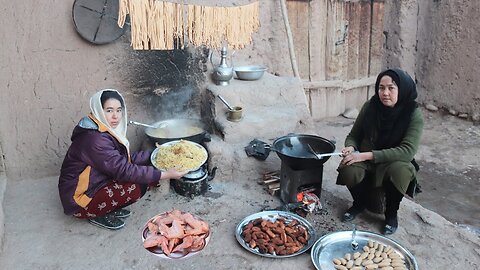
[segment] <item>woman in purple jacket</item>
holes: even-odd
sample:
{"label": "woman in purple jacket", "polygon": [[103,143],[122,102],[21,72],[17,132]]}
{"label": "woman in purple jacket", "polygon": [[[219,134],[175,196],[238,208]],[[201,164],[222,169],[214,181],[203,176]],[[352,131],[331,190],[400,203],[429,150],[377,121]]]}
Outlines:
{"label": "woman in purple jacket", "polygon": [[127,217],[132,213],[122,208],[139,200],[145,193],[148,186],[155,185],[162,179],[180,179],[185,173],[172,169],[165,172],[161,172],[153,167],[150,161],[151,151],[143,151],[131,154],[129,150],[129,142],[126,137],[127,123],[127,112],[123,98],[118,91],[111,89],[105,89],[94,94],[90,100],[91,113],[87,116],[83,117],[73,131],[71,139],[72,143],[67,152],[62,165],[58,188],[65,214],[88,220],[93,224],[110,229],[121,229],[125,224],[121,218]]}

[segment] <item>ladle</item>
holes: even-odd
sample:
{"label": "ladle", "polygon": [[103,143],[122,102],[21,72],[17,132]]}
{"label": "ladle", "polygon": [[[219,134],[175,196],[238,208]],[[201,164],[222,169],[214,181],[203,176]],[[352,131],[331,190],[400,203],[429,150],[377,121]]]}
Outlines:
{"label": "ladle", "polygon": [[230,111],[234,111],[235,109],[231,106],[229,104],[222,96],[218,95],[218,97],[227,107]]}
{"label": "ladle", "polygon": [[133,124],[145,127],[151,128],[153,129],[166,127],[165,126],[168,124],[164,123],[163,123],[158,126],[154,126],[138,122],[134,121],[131,121],[130,119],[129,123],[132,124]]}
{"label": "ladle", "polygon": [[317,159],[322,159],[323,157],[332,156],[343,156],[342,152],[337,152],[329,153],[319,154],[315,151],[314,150],[310,145],[311,144],[307,144],[308,150],[313,154],[314,154]]}
{"label": "ladle", "polygon": [[352,237],[351,246],[354,251],[357,250],[359,245],[357,241],[355,240],[357,228],[356,230],[356,224],[353,224],[352,235]]}

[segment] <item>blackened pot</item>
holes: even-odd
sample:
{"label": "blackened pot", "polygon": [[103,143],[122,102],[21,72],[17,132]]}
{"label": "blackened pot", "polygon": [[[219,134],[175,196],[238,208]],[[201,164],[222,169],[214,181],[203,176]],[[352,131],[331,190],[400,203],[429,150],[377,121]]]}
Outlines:
{"label": "blackened pot", "polygon": [[190,172],[180,179],[176,180],[171,180],[170,182],[174,189],[176,193],[183,196],[192,198],[192,199],[196,196],[204,194],[209,188],[209,182],[214,178],[216,171],[216,167],[213,168],[211,172],[207,171],[206,166],[204,166],[198,170],[194,172]]}
{"label": "blackened pot", "polygon": [[331,153],[335,150],[335,146],[333,142],[327,139],[315,135],[295,134],[289,134],[289,135],[278,138],[274,141],[270,149],[276,152],[280,159],[293,170],[303,170],[312,169],[323,165],[330,157],[325,157],[318,159],[307,149],[309,144],[318,154]]}

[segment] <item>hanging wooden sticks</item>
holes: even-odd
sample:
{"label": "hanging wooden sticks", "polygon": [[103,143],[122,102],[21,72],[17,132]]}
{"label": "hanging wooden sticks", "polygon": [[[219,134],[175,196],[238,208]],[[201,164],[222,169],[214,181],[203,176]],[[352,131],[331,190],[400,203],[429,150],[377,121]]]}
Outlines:
{"label": "hanging wooden sticks", "polygon": [[259,2],[254,2],[248,5],[227,7],[218,7],[193,5],[174,3],[157,0],[120,0],[118,24],[121,28],[125,25],[126,15],[130,14],[131,36],[131,44],[134,50],[169,50],[183,48],[188,44],[195,46],[205,46],[218,49],[226,43],[230,48],[237,49],[242,48],[251,43],[252,39],[252,34],[260,28],[259,17]]}

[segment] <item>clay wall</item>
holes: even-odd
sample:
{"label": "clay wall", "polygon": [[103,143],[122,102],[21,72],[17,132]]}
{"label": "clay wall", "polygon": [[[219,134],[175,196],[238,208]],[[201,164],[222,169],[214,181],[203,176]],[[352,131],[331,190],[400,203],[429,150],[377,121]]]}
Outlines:
{"label": "clay wall", "polygon": [[[5,163],[5,170],[9,180],[27,179],[59,174],[61,164],[69,144],[72,130],[82,116],[89,112],[88,98],[98,90],[105,88],[119,89],[125,96],[130,119],[149,121],[157,120],[157,108],[164,106],[176,107],[168,104],[168,98],[151,98],[153,93],[182,89],[189,93],[198,91],[208,78],[202,73],[208,63],[194,49],[179,53],[165,52],[133,51],[130,45],[130,31],[126,32],[124,36],[112,43],[103,45],[94,45],[81,38],[75,30],[72,18],[72,8],[74,1],[50,1],[34,4],[29,1],[11,1],[1,0],[2,11],[0,34],[2,40],[0,54],[0,143]],[[272,1],[261,1],[261,30],[253,36],[255,43],[236,53],[237,63],[265,64],[270,67],[270,71],[289,76],[290,68],[288,57],[278,57],[289,54],[286,46],[283,21],[281,21],[279,4]],[[144,136],[143,129],[130,126],[128,136],[134,149],[139,147]],[[206,3],[214,3],[218,1],[189,1],[193,4]],[[244,4],[250,1],[230,1],[230,4]],[[185,92],[175,95],[180,99]],[[187,70],[194,70],[193,75],[188,74]],[[150,59],[161,59],[156,62]],[[176,83],[185,81],[189,83]]]}
{"label": "clay wall", "polygon": [[385,66],[401,66],[416,77],[420,102],[431,105],[470,120],[480,121],[480,94],[478,90],[479,76],[475,73],[480,57],[480,35],[477,30],[480,26],[480,22],[477,18],[480,7],[480,2],[473,0],[428,1],[412,0],[404,0],[400,1],[388,1],[385,24],[386,45]]}
{"label": "clay wall", "polygon": [[[185,90],[179,96],[196,94],[208,80],[206,69],[209,65],[201,51],[188,50],[179,54],[174,52],[140,52],[131,50],[129,31],[117,41],[104,45],[91,45],[76,34],[72,20],[72,6],[74,1],[49,1],[35,5],[29,2],[0,0],[2,7],[0,35],[2,42],[0,53],[0,142],[5,171],[9,180],[35,178],[58,174],[63,157],[68,147],[71,131],[81,117],[88,113],[88,99],[96,91],[103,88],[117,88],[125,94],[130,118],[150,122],[159,119],[157,108],[168,103],[166,99],[152,97],[152,93]],[[474,73],[479,57],[479,35],[477,31],[480,21],[474,19],[480,7],[480,2],[472,0],[428,1],[403,0],[399,1],[385,1],[385,58],[383,66],[400,66],[416,76],[421,103],[432,103],[439,107],[466,113],[475,120],[480,110],[480,95],[476,88],[479,79]],[[279,1],[261,1],[261,29],[253,37],[253,43],[246,48],[235,53],[236,64],[265,64],[271,73],[286,76],[292,75],[285,31]],[[130,126],[128,135],[134,148],[138,148],[143,138],[143,129]],[[183,70],[194,70],[193,75],[173,75]],[[246,4],[251,0],[232,1],[227,4]],[[218,2],[191,0],[193,4]],[[194,103],[192,107],[194,111],[198,104]]]}

